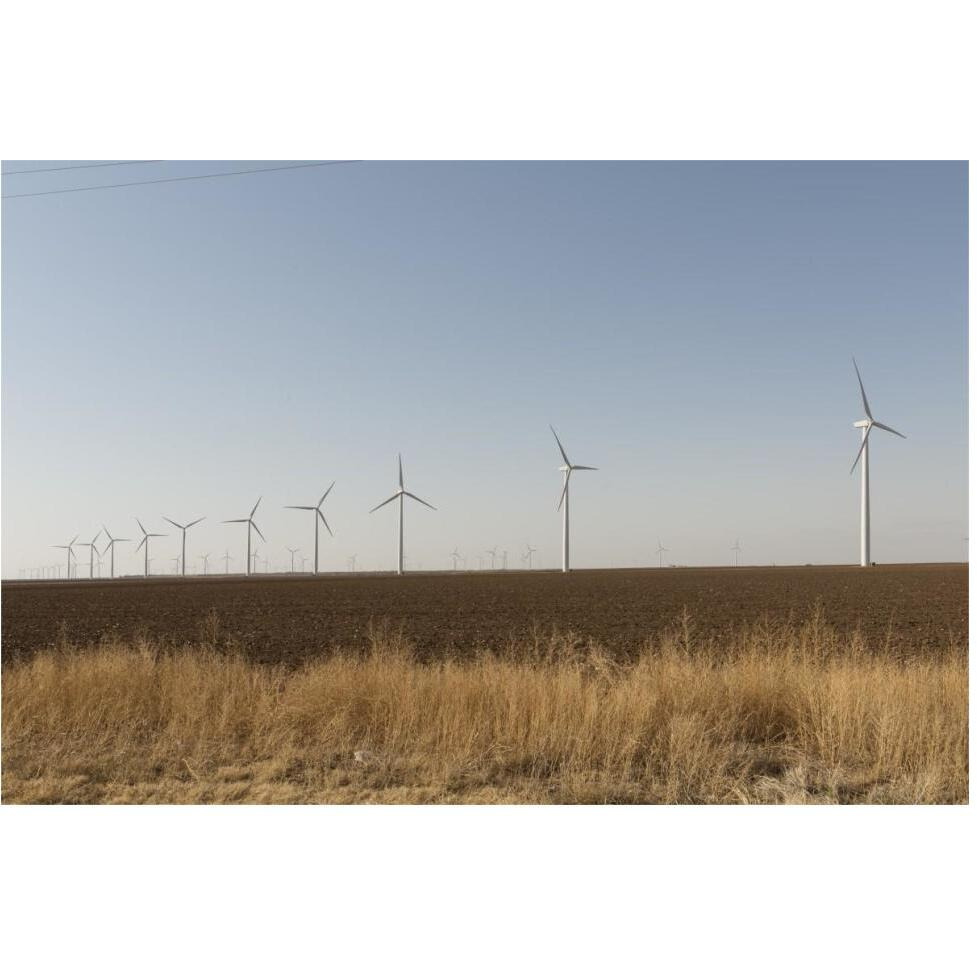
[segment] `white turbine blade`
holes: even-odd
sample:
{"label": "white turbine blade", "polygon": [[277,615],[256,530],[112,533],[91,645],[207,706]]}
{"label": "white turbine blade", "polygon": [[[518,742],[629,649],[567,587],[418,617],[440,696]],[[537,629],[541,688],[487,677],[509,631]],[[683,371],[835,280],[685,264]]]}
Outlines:
{"label": "white turbine blade", "polygon": [[549,425],[552,432],[557,443],[562,457],[566,465],[570,466],[571,464],[563,447],[561,442],[552,425]]}
{"label": "white turbine blade", "polygon": [[72,540],[69,546],[73,546],[77,540],[78,539],[78,535],[76,533],[76,535]]}
{"label": "white turbine blade", "polygon": [[142,541],[137,545],[135,552],[138,552],[146,542],[147,537],[144,537]]}
{"label": "white turbine blade", "polygon": [[311,511],[315,510],[318,507],[312,506],[308,506],[290,505],[283,508],[300,510]]}
{"label": "white turbine blade", "polygon": [[558,511],[561,509],[568,490],[568,483],[570,475],[569,469],[565,474],[563,489],[561,493],[560,499],[558,505]]}
{"label": "white turbine blade", "polygon": [[383,502],[368,511],[371,513],[376,511],[386,505],[395,500],[402,494],[399,490],[398,492]]}
{"label": "white turbine blade", "polygon": [[251,509],[250,518],[252,518],[261,502],[262,498],[263,497],[259,497],[259,498],[252,510]]}
{"label": "white turbine blade", "polygon": [[145,536],[146,532],[146,531],[140,520],[136,518],[137,523]]}
{"label": "white turbine blade", "polygon": [[850,475],[853,473],[864,450],[867,443],[869,435],[867,431],[863,438],[858,452],[850,470]]}
{"label": "white turbine blade", "polygon": [[417,496],[405,490],[404,493],[407,496],[430,508],[435,511],[437,511],[435,507]]}
{"label": "white turbine blade", "polygon": [[404,486],[403,480],[402,456],[398,452],[398,460],[399,482],[399,486],[402,490]]}
{"label": "white turbine blade", "polygon": [[871,420],[872,416],[865,391],[856,362],[853,356],[853,364],[855,368],[860,388],[864,408],[866,412],[866,416]]}
{"label": "white turbine blade", "polygon": [[120,538],[118,539],[114,539],[113,538],[112,543],[117,542],[121,542],[132,541],[131,539],[127,538]]}
{"label": "white turbine blade", "polygon": [[244,519],[223,520],[222,523],[248,523],[250,520],[246,518],[242,518]]}
{"label": "white turbine blade", "polygon": [[902,434],[894,429],[883,424],[879,422],[875,421],[874,426],[882,429],[900,437],[901,438],[906,439],[906,436]]}
{"label": "white turbine blade", "polygon": [[571,466],[573,470],[600,470],[596,468],[591,466],[576,465]]}
{"label": "white turbine blade", "polygon": [[201,517],[186,525],[186,528],[189,528],[203,521],[207,517]]}
{"label": "white turbine blade", "polygon": [[147,534],[147,538],[163,538],[167,536],[169,534]]}
{"label": "white turbine blade", "polygon": [[257,533],[262,540],[262,541],[266,541],[265,538],[256,524],[251,520],[251,525]]}
{"label": "white turbine blade", "polygon": [[318,514],[318,517],[322,522],[325,526],[331,537],[334,535],[329,525],[322,512],[318,508],[315,510]]}
{"label": "white turbine blade", "polygon": [[321,506],[335,484],[335,480],[327,489],[323,494],[318,503],[318,507],[322,507]]}
{"label": "white turbine blade", "polygon": [[164,516],[163,519],[173,525],[177,528],[184,529],[185,527],[168,518]]}

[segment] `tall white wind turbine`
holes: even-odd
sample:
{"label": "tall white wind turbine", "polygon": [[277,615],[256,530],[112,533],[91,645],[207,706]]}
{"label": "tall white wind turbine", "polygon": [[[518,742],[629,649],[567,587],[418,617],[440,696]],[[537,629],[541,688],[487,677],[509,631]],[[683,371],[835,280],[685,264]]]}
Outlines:
{"label": "tall white wind turbine", "polygon": [[186,553],[186,538],[187,530],[205,519],[207,517],[201,517],[185,525],[182,525],[164,516],[164,520],[168,522],[172,525],[181,530],[182,534],[181,575],[185,576],[186,565],[185,561]]}
{"label": "tall white wind turbine", "polygon": [[458,566],[458,561],[462,558],[456,547],[449,555],[452,560],[453,564],[452,568],[454,572],[457,572]]}
{"label": "tall white wind turbine", "polygon": [[738,537],[731,549],[734,555],[734,567],[738,567],[738,562],[739,554],[742,548],[741,548],[740,544]]}
{"label": "tall white wind turbine", "polygon": [[251,575],[251,530],[254,529],[263,541],[266,541],[260,530],[254,522],[253,517],[261,501],[261,496],[258,500],[247,518],[228,520],[222,521],[225,523],[247,523],[247,528],[246,571],[246,575]]}
{"label": "tall white wind turbine", "polygon": [[564,482],[558,509],[563,508],[563,563],[562,568],[563,572],[568,572],[570,568],[569,503],[569,482],[572,472],[576,470],[599,470],[591,466],[572,465],[554,428],[550,425],[551,430],[558,445],[564,464],[559,470],[564,472]]}
{"label": "tall white wind turbine", "polygon": [[526,552],[523,557],[526,561],[528,565],[530,572],[533,568],[533,555],[538,550],[527,543]]}
{"label": "tall white wind turbine", "polygon": [[437,508],[405,489],[401,456],[398,453],[398,489],[395,494],[370,510],[370,514],[396,500],[399,500],[399,524],[398,547],[398,575],[402,575],[404,571],[404,498],[409,497],[431,509],[436,511]]}
{"label": "tall white wind turbine", "polygon": [[88,547],[90,551],[90,561],[89,565],[90,569],[89,579],[94,579],[94,567],[95,543],[101,534],[101,529],[96,535],[91,542],[85,542],[77,544],[82,547]]}
{"label": "tall white wind turbine", "polygon": [[905,435],[875,420],[871,412],[857,364],[853,359],[866,417],[854,423],[854,427],[862,429],[861,446],[849,473],[852,474],[861,456],[862,462],[861,499],[861,567],[870,566],[870,516],[869,493],[869,462],[868,439],[872,428],[879,428],[904,439]]}
{"label": "tall white wind turbine", "polygon": [[71,579],[71,562],[74,557],[73,547],[78,539],[77,533],[68,545],[55,545],[53,548],[65,549],[67,551],[66,555],[67,559],[67,568],[66,579]]}
{"label": "tall white wind turbine", "polygon": [[659,557],[659,567],[662,568],[663,564],[663,554],[669,551],[663,546],[660,539],[658,541],[658,546],[656,552]]}
{"label": "tall white wind turbine", "polygon": [[322,505],[335,483],[335,480],[325,491],[316,505],[308,506],[301,506],[297,505],[289,506],[285,506],[285,508],[309,511],[313,512],[315,546],[314,547],[314,573],[319,574],[319,520],[324,525],[331,536],[334,536],[321,510]]}
{"label": "tall white wind turbine", "polygon": [[108,540],[107,548],[110,554],[110,579],[114,578],[114,545],[118,542],[126,542],[131,540],[127,538],[113,538],[103,523],[103,530]]}
{"label": "tall white wind turbine", "polygon": [[290,571],[293,575],[295,572],[295,555],[299,550],[300,548],[285,547],[291,556],[291,569]]}
{"label": "tall white wind turbine", "polygon": [[144,558],[144,577],[150,576],[150,568],[149,545],[148,540],[151,538],[161,538],[166,536],[167,534],[148,533],[138,518],[136,520],[143,534],[143,538],[136,548],[136,553],[141,548],[145,547]]}

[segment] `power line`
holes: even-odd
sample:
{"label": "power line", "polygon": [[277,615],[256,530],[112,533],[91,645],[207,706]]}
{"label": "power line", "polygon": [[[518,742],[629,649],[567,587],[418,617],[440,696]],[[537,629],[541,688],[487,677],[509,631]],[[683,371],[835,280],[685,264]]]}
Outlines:
{"label": "power line", "polygon": [[337,160],[298,164],[284,166],[256,168],[234,171],[141,181],[136,181],[111,185],[101,185],[89,187],[81,187],[17,194],[3,195],[0,199],[8,199],[109,189],[155,184],[178,182],[286,170],[337,165],[348,163],[359,162],[358,160]]}
{"label": "power line", "polygon": [[90,168],[112,166],[137,165],[153,163],[166,162],[163,160],[134,160],[130,161],[102,162],[85,164],[8,171],[2,171],[1,176],[21,175]]}

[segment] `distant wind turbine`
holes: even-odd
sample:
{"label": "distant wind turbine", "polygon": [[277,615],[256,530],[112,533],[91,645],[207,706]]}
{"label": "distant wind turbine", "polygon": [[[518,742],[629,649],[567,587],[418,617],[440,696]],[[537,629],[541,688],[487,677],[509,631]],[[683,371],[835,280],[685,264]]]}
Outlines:
{"label": "distant wind turbine", "polygon": [[557,442],[564,464],[559,470],[564,472],[564,483],[558,509],[563,508],[563,572],[568,572],[570,567],[569,503],[569,483],[572,472],[576,470],[598,470],[592,466],[572,465],[554,428],[550,425],[551,430]]}
{"label": "distant wind turbine", "polygon": [[295,555],[299,550],[301,548],[295,548],[285,547],[288,552],[290,552],[291,558],[291,573],[294,574],[295,570]]}
{"label": "distant wind turbine", "polygon": [[252,527],[258,535],[263,541],[266,541],[257,525],[254,522],[253,517],[261,501],[261,496],[258,500],[247,518],[228,520],[222,521],[225,523],[247,523],[246,576],[251,574],[251,533]]}
{"label": "distant wind turbine", "polygon": [[95,543],[101,534],[101,529],[96,535],[91,542],[87,542],[76,544],[82,547],[88,547],[90,551],[90,558],[89,567],[90,571],[89,575],[89,579],[94,579],[94,565]]}
{"label": "distant wind turbine", "polygon": [[285,508],[309,511],[313,511],[315,549],[314,550],[314,573],[319,574],[319,520],[326,527],[329,532],[330,536],[334,536],[321,510],[322,505],[335,483],[335,480],[325,491],[316,505],[308,506],[310,505],[301,506],[297,505],[285,506]]}
{"label": "distant wind turbine", "polygon": [[663,564],[663,554],[669,551],[663,546],[660,539],[658,541],[658,546],[656,552],[659,557],[659,567],[662,568]]}
{"label": "distant wind turbine", "polygon": [[737,539],[731,549],[734,555],[734,566],[738,566],[738,562],[739,554],[741,550],[739,539]]}
{"label": "distant wind turbine", "polygon": [[347,565],[350,571],[355,573],[356,571],[357,554],[354,554],[349,557],[347,561]]}
{"label": "distant wind turbine", "polygon": [[74,557],[73,547],[78,539],[77,533],[68,545],[55,545],[51,548],[65,549],[67,551],[66,555],[67,559],[67,568],[66,579],[70,579],[71,575],[71,562]]}
{"label": "distant wind turbine", "polygon": [[861,501],[861,567],[870,566],[870,517],[869,494],[869,462],[868,439],[872,428],[879,428],[904,439],[905,435],[875,420],[871,412],[857,364],[853,359],[866,417],[854,423],[854,427],[862,429],[861,446],[849,473],[853,473],[860,457],[862,458]]}
{"label": "distant wind turbine", "polygon": [[399,500],[399,515],[398,558],[397,573],[401,576],[404,572],[404,496],[409,497],[431,509],[436,511],[436,508],[405,489],[401,456],[398,453],[398,489],[395,494],[370,510],[370,514],[396,500]]}
{"label": "distant wind turbine", "polygon": [[220,558],[223,559],[225,563],[225,575],[229,575],[229,564],[232,558],[231,557],[228,550],[226,548],[224,556]]}
{"label": "distant wind turbine", "polygon": [[103,523],[103,530],[108,540],[107,549],[109,550],[110,560],[110,579],[114,579],[114,545],[118,542],[126,542],[131,540],[127,538],[113,538]]}
{"label": "distant wind turbine", "polygon": [[533,565],[532,563],[533,559],[533,554],[538,550],[530,546],[527,542],[526,553],[524,554],[524,558],[528,565],[528,569],[532,571]]}
{"label": "distant wind turbine", "polygon": [[496,570],[497,547],[495,547],[486,550],[485,553],[491,557],[491,569]]}
{"label": "distant wind turbine", "polygon": [[208,575],[208,563],[210,555],[209,553],[205,554],[201,557],[203,564],[203,575]]}
{"label": "distant wind turbine", "polygon": [[453,551],[449,555],[452,560],[453,564],[452,568],[454,572],[457,572],[458,566],[458,562],[461,558],[461,554],[459,554],[456,546]]}
{"label": "distant wind turbine", "polygon": [[205,519],[207,517],[201,517],[187,524],[182,525],[167,517],[163,516],[164,520],[168,522],[172,525],[181,530],[182,534],[182,548],[181,563],[182,575],[186,576],[186,538],[187,530]]}
{"label": "distant wind turbine", "polygon": [[166,536],[167,534],[148,533],[138,518],[136,520],[144,536],[136,548],[136,553],[141,548],[145,547],[144,557],[145,561],[144,566],[144,576],[148,577],[150,574],[150,568],[149,545],[148,540],[151,538],[161,538]]}

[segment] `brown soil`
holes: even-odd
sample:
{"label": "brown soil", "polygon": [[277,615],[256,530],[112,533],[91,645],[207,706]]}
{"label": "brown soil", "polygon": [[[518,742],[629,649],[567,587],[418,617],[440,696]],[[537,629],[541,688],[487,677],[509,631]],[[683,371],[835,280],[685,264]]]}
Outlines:
{"label": "brown soil", "polygon": [[767,618],[776,623],[806,620],[818,605],[827,624],[841,631],[860,630],[872,646],[902,655],[931,653],[946,647],[949,638],[967,639],[968,573],[967,565],[901,565],[880,567],[712,568],[530,572],[412,574],[402,577],[366,574],[305,577],[210,578],[53,582],[7,582],[2,589],[2,649],[5,662],[55,644],[61,632],[73,643],[89,643],[107,637],[128,639],[142,634],[177,644],[200,641],[209,616],[216,612],[222,634],[238,641],[255,661],[299,662],[335,647],[365,645],[371,624],[386,622],[402,628],[424,658],[446,653],[469,654],[475,648],[498,649],[536,626],[547,636],[554,628],[594,639],[623,654],[635,650],[648,637],[677,626],[685,611],[699,637],[718,637],[732,628]]}

